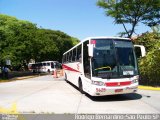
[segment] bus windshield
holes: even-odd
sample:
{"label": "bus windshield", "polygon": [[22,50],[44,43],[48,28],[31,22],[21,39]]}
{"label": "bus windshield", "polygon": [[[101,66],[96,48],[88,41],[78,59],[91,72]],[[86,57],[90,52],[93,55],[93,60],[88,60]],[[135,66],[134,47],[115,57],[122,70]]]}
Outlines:
{"label": "bus windshield", "polygon": [[95,44],[94,49],[92,61],[92,75],[93,77],[108,78],[116,78],[127,77],[131,77],[138,74],[137,64],[132,42],[130,40],[114,39],[96,39],[98,40],[93,40],[90,42],[94,41],[93,43]]}

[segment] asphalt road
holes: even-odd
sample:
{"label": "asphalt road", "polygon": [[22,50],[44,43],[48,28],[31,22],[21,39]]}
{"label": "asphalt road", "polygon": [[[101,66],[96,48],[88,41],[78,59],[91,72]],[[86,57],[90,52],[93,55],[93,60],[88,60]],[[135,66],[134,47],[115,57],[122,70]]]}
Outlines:
{"label": "asphalt road", "polygon": [[159,105],[160,97],[160,91],[138,90],[138,92],[137,93],[122,95],[116,95],[100,97],[90,97],[89,95],[81,94],[74,86],[70,84],[65,82],[63,78],[55,79],[50,75],[46,75],[48,76],[43,76],[17,81],[2,83],[0,83],[0,108],[9,108],[11,107],[13,103],[15,103],[17,108],[18,112],[25,113],[67,113],[65,114],[72,113],[98,113],[96,114],[105,113],[109,114],[112,113],[116,114],[121,113],[143,114],[156,113],[160,113],[160,103]]}

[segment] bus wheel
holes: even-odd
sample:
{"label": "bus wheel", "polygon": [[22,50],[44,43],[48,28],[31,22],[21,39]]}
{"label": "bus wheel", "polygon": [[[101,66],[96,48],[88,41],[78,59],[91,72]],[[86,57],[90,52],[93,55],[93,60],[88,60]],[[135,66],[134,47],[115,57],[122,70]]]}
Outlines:
{"label": "bus wheel", "polygon": [[68,84],[67,76],[65,72],[65,80]]}
{"label": "bus wheel", "polygon": [[50,69],[48,69],[48,73],[50,73]]}
{"label": "bus wheel", "polygon": [[81,79],[80,79],[78,83],[79,85],[79,91],[83,94],[84,94],[83,87]]}

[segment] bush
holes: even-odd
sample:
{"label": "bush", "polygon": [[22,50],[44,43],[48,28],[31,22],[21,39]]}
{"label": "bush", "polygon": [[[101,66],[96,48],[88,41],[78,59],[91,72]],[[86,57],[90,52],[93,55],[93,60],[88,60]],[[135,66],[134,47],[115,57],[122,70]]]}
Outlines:
{"label": "bush", "polygon": [[160,86],[160,66],[159,61],[160,63],[160,50],[156,49],[153,49],[149,52],[148,52],[147,56],[143,58],[139,61],[139,66],[142,80],[142,84],[149,85]]}
{"label": "bush", "polygon": [[141,77],[141,79],[140,84],[147,85],[160,86],[160,62],[159,64],[160,60],[160,36],[159,38],[158,34],[153,33],[150,33],[146,34],[140,37],[136,40],[136,44],[140,44],[145,46],[147,50],[148,51],[146,56],[145,57],[140,59],[139,62],[139,66]]}

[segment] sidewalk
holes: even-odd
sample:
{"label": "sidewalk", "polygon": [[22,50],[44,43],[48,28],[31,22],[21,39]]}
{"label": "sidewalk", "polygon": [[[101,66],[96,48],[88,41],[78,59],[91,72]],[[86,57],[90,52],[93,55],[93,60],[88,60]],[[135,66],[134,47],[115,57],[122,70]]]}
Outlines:
{"label": "sidewalk", "polygon": [[46,73],[33,73],[29,71],[12,71],[14,72],[10,72],[9,75],[9,79],[1,79],[0,77],[0,82],[9,82],[17,80],[20,80],[32,78],[40,76],[47,75]]}

